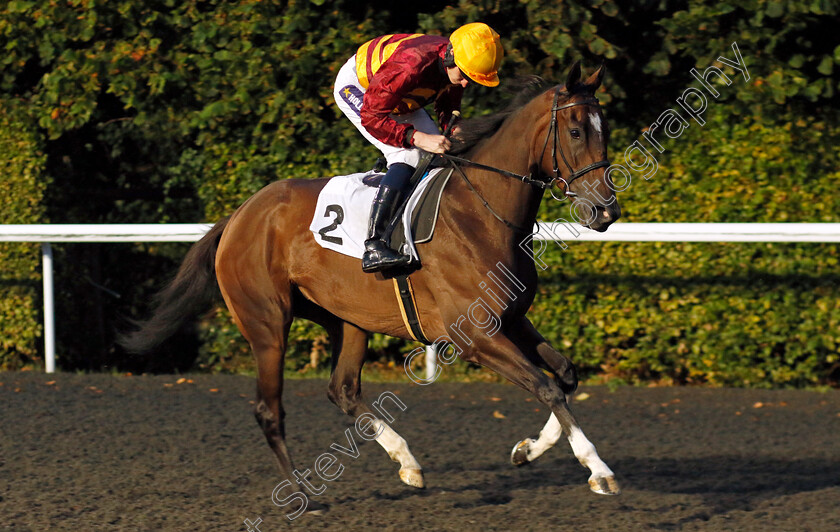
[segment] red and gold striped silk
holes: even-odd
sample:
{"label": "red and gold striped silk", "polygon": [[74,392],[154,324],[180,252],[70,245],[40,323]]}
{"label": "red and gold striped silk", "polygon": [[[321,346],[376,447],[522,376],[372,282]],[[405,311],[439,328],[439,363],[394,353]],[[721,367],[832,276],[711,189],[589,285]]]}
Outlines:
{"label": "red and gold striped silk", "polygon": [[367,42],[358,49],[356,55],[356,69],[358,78],[360,83],[363,88],[367,89],[371,79],[381,66],[394,52],[401,43],[418,37],[422,37],[424,34],[393,34],[378,37]]}

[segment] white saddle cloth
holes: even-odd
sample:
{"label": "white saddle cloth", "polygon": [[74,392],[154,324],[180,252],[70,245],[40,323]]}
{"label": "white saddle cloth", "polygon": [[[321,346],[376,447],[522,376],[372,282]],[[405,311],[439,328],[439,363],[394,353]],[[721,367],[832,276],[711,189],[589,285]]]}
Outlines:
{"label": "white saddle cloth", "polygon": [[[359,173],[331,178],[321,192],[319,196],[310,229],[317,243],[323,247],[361,260],[364,252],[364,242],[367,238],[367,233],[371,207],[378,188],[365,185],[362,180],[366,177],[377,174],[371,171],[366,173]],[[407,250],[403,249],[403,253],[410,253],[414,259],[419,259],[414,243],[410,222],[412,213],[422,192],[431,181],[431,176],[442,170],[437,168],[421,180],[409,199],[402,216]]]}

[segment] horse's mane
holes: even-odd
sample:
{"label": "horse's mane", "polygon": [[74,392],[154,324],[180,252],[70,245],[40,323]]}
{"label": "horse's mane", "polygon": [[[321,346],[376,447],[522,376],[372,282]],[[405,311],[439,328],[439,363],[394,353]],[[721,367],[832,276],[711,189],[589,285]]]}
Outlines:
{"label": "horse's mane", "polygon": [[453,147],[447,152],[455,155],[462,154],[471,149],[482,140],[487,138],[496,132],[507,118],[523,107],[534,98],[549,88],[552,84],[537,76],[525,76],[517,79],[506,87],[509,92],[515,93],[503,110],[492,114],[463,120],[459,125],[460,131],[457,138],[453,138]]}

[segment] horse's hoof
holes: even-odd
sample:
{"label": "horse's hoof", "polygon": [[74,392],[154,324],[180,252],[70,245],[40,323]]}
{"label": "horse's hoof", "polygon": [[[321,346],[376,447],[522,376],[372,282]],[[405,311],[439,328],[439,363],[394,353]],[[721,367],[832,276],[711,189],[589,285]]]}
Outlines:
{"label": "horse's hoof", "polygon": [[528,446],[537,440],[530,438],[526,438],[515,445],[511,453],[511,463],[516,466],[522,466],[531,463],[527,456]]}
{"label": "horse's hoof", "polygon": [[326,514],[329,508],[328,506],[322,503],[313,500],[309,500],[305,514],[313,516],[320,516]]}
{"label": "horse's hoof", "polygon": [[401,468],[399,471],[399,475],[403,483],[416,488],[425,488],[425,483],[423,474],[421,469],[413,469]]}
{"label": "horse's hoof", "polygon": [[617,482],[613,476],[597,478],[589,480],[590,489],[597,494],[608,495],[617,495],[621,493],[621,490]]}

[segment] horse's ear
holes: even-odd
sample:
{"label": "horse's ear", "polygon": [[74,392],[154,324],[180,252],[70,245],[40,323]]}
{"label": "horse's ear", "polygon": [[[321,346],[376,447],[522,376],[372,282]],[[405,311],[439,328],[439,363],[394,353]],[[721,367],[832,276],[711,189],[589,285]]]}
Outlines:
{"label": "horse's ear", "polygon": [[600,87],[605,70],[603,62],[600,67],[591,75],[587,79],[584,83],[587,90],[593,93]]}
{"label": "horse's ear", "polygon": [[566,91],[570,92],[570,93],[574,91],[574,87],[579,83],[580,79],[581,71],[580,66],[580,62],[578,59],[572,66],[569,71],[565,84]]}

